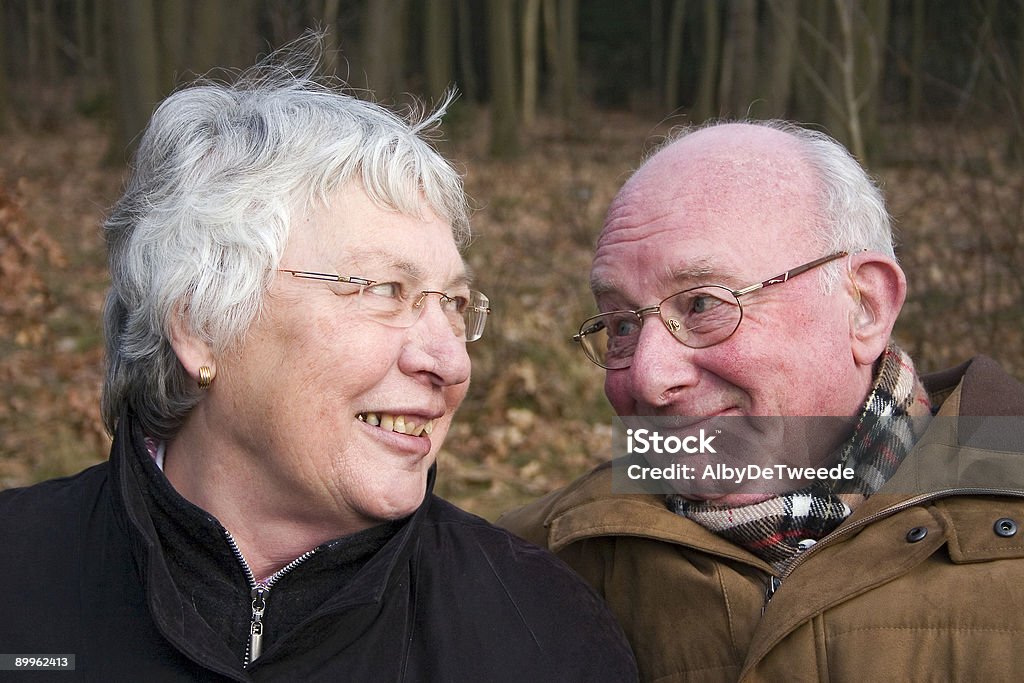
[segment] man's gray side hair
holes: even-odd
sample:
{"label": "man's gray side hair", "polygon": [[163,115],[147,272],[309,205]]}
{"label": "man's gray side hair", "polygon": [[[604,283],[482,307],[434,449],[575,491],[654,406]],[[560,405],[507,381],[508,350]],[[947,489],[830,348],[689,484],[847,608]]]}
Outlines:
{"label": "man's gray side hair", "polygon": [[463,248],[470,239],[468,208],[460,174],[427,142],[454,96],[451,92],[433,112],[411,111],[406,117],[348,94],[336,84],[316,78],[320,41],[309,36],[243,72],[231,84],[202,80],[169,96],[156,109],[135,153],[124,193],[104,224],[112,282],[104,310],[107,362],[102,402],[103,420],[111,434],[124,408],[132,409],[147,434],[164,440],[174,435],[202,394],[179,362],[168,338],[174,320],[221,352],[240,340],[257,315],[285,248],[292,219],[327,199],[331,192],[352,181],[380,206],[418,217],[427,207],[450,224],[455,242]]}

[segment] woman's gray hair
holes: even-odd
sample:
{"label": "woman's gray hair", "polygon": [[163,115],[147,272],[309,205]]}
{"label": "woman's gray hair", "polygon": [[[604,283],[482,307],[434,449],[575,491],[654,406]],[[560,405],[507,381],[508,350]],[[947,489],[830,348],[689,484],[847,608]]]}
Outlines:
{"label": "woman's gray hair", "polygon": [[111,434],[126,407],[134,413],[146,434],[163,440],[173,436],[202,394],[178,360],[168,338],[175,321],[222,353],[241,339],[256,316],[284,251],[292,218],[327,199],[330,192],[355,181],[377,205],[409,215],[422,216],[425,206],[450,223],[456,245],[464,248],[470,236],[467,202],[459,173],[427,142],[454,95],[450,94],[432,113],[411,111],[405,117],[345,93],[339,87],[315,77],[319,53],[317,40],[306,39],[241,73],[231,84],[202,80],[171,95],[158,106],[141,138],[123,194],[104,224],[112,282],[104,310],[107,362],[102,402],[103,420]]}
{"label": "woman's gray hair", "polygon": [[[844,251],[852,253],[865,249],[881,253],[895,260],[892,220],[887,210],[883,194],[879,186],[843,145],[828,135],[784,120],[743,120],[735,122],[766,127],[787,134],[792,137],[815,178],[819,181],[820,224],[817,228],[820,247],[823,255]],[[834,289],[845,267],[845,260],[821,268],[822,289],[827,293]],[[688,128],[672,135],[659,149],[714,123],[701,126]]]}

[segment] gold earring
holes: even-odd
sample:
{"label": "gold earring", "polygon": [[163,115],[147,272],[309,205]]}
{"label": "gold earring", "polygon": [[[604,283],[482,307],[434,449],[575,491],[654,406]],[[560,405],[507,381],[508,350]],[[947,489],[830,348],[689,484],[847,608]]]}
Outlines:
{"label": "gold earring", "polygon": [[200,389],[208,389],[214,378],[214,374],[210,367],[204,365],[199,368],[199,376],[198,385]]}

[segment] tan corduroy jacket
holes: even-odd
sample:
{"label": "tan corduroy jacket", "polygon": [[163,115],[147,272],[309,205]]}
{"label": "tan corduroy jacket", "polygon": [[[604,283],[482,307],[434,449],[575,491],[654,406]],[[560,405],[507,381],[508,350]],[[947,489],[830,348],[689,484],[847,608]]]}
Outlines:
{"label": "tan corduroy jacket", "polygon": [[865,502],[839,528],[797,559],[766,606],[765,597],[771,567],[755,556],[666,509],[662,496],[611,493],[611,468],[603,465],[565,488],[501,518],[498,523],[555,552],[604,596],[630,638],[644,681],[1024,681],[1024,431],[1014,418],[975,419],[967,416],[1024,415],[1024,386],[1005,374],[992,360],[980,357],[956,369],[924,380],[940,412],[888,485]]}

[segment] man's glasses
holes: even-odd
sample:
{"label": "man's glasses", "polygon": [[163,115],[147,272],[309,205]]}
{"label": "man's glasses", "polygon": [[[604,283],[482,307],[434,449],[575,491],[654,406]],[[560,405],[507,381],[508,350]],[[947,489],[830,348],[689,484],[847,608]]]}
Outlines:
{"label": "man's glasses", "polygon": [[433,290],[422,290],[416,291],[400,282],[384,282],[361,277],[285,269],[278,269],[279,272],[289,273],[296,278],[347,284],[356,287],[349,294],[357,296],[358,308],[372,319],[388,326],[403,328],[411,327],[421,316],[428,295],[437,295],[442,309],[457,336],[470,343],[481,338],[490,311],[488,297],[476,290],[467,290],[463,293],[454,294]]}
{"label": "man's glasses", "polygon": [[768,279],[737,290],[720,285],[708,285],[687,289],[668,296],[656,305],[634,310],[616,310],[593,316],[584,321],[572,339],[580,344],[587,357],[596,364],[606,369],[624,369],[631,365],[646,315],[656,313],[674,338],[685,346],[696,349],[709,347],[723,342],[735,333],[744,317],[739,298],[766,287],[783,283],[794,277],[812,269],[848,255],[845,250],[815,260]]}

